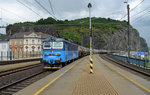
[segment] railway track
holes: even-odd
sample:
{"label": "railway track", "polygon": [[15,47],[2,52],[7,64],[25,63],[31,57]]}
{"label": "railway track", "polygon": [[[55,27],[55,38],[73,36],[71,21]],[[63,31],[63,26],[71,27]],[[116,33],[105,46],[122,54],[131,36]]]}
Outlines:
{"label": "railway track", "polygon": [[150,77],[150,69],[145,69],[132,64],[125,62],[115,58],[110,57],[105,54],[99,56],[105,60],[112,62],[110,63],[116,64],[131,70],[141,74],[147,77]]}
{"label": "railway track", "polygon": [[0,95],[11,95],[20,90],[31,84],[36,81],[42,78],[51,73],[53,72],[51,71],[52,72],[43,71],[43,65],[41,64],[34,64],[36,65],[32,65],[24,67],[14,69],[1,72],[0,73]]}

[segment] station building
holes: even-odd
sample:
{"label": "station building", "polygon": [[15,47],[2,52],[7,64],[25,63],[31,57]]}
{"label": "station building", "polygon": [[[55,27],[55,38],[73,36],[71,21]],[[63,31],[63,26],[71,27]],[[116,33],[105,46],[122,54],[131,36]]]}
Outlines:
{"label": "station building", "polygon": [[21,32],[17,33],[13,35],[10,37],[9,46],[9,51],[16,52],[42,52],[42,40],[47,39],[51,36],[50,35],[42,33],[43,32]]}

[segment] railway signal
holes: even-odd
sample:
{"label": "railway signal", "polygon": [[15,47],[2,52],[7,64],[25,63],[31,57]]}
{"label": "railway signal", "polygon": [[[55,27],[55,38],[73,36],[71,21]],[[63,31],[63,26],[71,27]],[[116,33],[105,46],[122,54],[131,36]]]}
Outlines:
{"label": "railway signal", "polygon": [[92,33],[91,20],[91,12],[92,4],[90,3],[88,4],[89,12],[89,28],[90,42],[90,73],[93,73],[93,65],[92,52]]}

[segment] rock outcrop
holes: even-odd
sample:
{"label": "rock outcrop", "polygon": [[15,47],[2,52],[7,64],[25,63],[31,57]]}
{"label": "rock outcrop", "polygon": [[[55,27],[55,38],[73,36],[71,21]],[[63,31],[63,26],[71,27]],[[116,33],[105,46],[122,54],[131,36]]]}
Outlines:
{"label": "rock outcrop", "polygon": [[[127,45],[128,41],[128,37],[126,28],[123,28],[118,30],[113,33],[111,33],[107,34],[109,33],[104,34],[106,33],[101,34],[102,31],[100,31],[95,35],[93,35],[93,47],[97,49],[115,50],[121,50],[126,51],[127,49],[128,43]],[[13,34],[17,32],[28,32],[32,31],[37,32],[41,32],[49,34],[56,37],[61,37],[60,34],[63,30],[58,29],[53,25],[33,25],[29,26],[12,26],[12,27],[8,29],[8,34]],[[148,51],[148,47],[146,42],[143,38],[139,36],[139,34],[136,30],[131,28],[130,33],[130,46],[131,50],[138,51],[136,50],[144,51]],[[89,45],[89,37],[88,33],[81,33],[81,45],[88,47]]]}

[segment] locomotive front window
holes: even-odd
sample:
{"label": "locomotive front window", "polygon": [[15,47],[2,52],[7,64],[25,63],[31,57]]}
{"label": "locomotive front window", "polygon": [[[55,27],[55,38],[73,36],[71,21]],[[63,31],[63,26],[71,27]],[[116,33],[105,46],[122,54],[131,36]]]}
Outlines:
{"label": "locomotive front window", "polygon": [[52,42],[44,42],[43,44],[43,48],[46,49],[51,49],[52,47]]}

